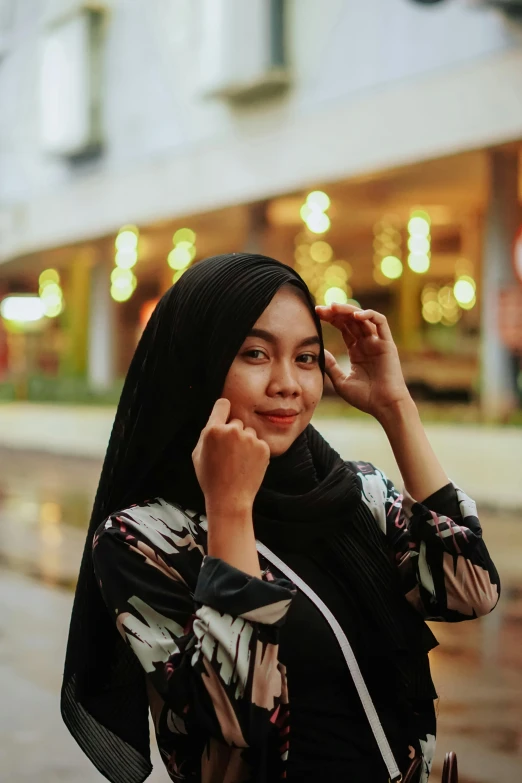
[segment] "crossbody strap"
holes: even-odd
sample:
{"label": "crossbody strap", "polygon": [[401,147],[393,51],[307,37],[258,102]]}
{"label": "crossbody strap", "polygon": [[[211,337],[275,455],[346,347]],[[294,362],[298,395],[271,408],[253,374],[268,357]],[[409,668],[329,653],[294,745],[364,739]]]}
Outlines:
{"label": "crossbody strap", "polygon": [[390,783],[400,783],[402,777],[381,724],[379,718],[349,641],[337,620],[333,614],[315,592],[286,564],[261,542],[256,542],[257,551],[291,580],[315,605],[321,612],[334,632],[352,677],[360,699],[390,777]]}

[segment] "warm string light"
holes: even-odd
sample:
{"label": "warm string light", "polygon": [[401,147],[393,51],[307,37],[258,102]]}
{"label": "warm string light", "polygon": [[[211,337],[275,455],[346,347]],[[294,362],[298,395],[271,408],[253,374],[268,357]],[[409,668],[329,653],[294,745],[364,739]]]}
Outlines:
{"label": "warm string light", "polygon": [[374,266],[373,279],[380,285],[388,285],[401,276],[403,271],[403,265],[401,259],[401,250],[402,238],[398,220],[395,216],[386,216],[376,223],[373,230],[374,235],[373,246],[374,254],[373,258]]}
{"label": "warm string light", "polygon": [[346,303],[351,301],[352,291],[348,281],[352,273],[352,268],[350,264],[342,260],[334,260],[334,251],[331,245],[323,239],[315,239],[313,235],[324,234],[331,228],[331,222],[327,212],[331,204],[329,196],[322,191],[315,190],[309,193],[300,211],[300,215],[305,225],[307,230],[296,237],[295,261],[297,270],[303,278],[312,292],[318,304]]}
{"label": "warm string light", "polygon": [[60,283],[60,276],[56,269],[46,269],[39,275],[39,294],[43,307],[44,315],[50,318],[56,317],[62,313],[64,308],[63,293]]}
{"label": "warm string light", "polygon": [[415,210],[411,212],[408,224],[408,248],[409,252],[408,259],[408,265],[412,271],[418,274],[422,274],[428,271],[430,267],[431,257],[431,239],[430,230],[431,222],[429,214],[423,210]]}
{"label": "warm string light", "polygon": [[115,240],[115,267],[111,274],[111,297],[116,301],[120,302],[127,301],[132,295],[137,285],[137,279],[132,269],[135,265],[138,259],[138,251],[139,231],[137,227],[132,225],[128,225],[121,228]]}
{"label": "warm string light", "polygon": [[170,252],[167,259],[169,265],[175,272],[172,279],[173,284],[176,283],[193,261],[196,255],[196,235],[194,231],[188,228],[181,228],[174,233],[173,238],[173,248]]}
{"label": "warm string light", "polygon": [[349,303],[356,303],[352,298],[352,289],[348,282],[352,274],[352,267],[348,262],[341,260],[334,260],[334,250],[325,240],[311,240],[304,232],[296,237],[295,261],[296,269],[304,280],[313,294],[318,304]]}
{"label": "warm string light", "polygon": [[331,221],[327,213],[331,203],[330,199],[327,194],[321,191],[313,191],[308,194],[305,202],[302,206],[300,212],[301,218],[310,232],[314,234],[324,234],[330,229]]}
{"label": "warm string light", "polygon": [[462,311],[472,309],[476,303],[476,282],[470,274],[457,274],[457,278],[453,284],[449,283],[442,286],[431,284],[425,285],[421,292],[422,310],[422,315],[425,321],[431,324],[440,324],[444,326],[454,326],[462,316]]}

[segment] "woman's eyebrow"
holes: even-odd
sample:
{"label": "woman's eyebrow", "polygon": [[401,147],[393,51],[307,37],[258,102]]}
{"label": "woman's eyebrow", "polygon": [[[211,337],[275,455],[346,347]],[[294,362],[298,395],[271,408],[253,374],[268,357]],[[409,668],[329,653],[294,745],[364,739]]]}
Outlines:
{"label": "woman's eyebrow", "polygon": [[[256,337],[264,340],[267,342],[274,344],[277,342],[277,336],[266,330],[253,327],[246,336],[249,337]],[[314,345],[320,345],[320,340],[318,335],[314,335],[309,337],[308,337],[299,342],[298,347],[304,347]]]}

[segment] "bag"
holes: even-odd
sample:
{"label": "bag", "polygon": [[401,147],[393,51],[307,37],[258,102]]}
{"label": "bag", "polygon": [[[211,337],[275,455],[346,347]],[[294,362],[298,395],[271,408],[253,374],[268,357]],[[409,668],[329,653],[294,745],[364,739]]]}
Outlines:
{"label": "bag", "polygon": [[458,774],[457,757],[454,751],[446,753],[442,774],[441,783],[458,783]]}
{"label": "bag", "polygon": [[[413,760],[404,776],[400,772],[387,739],[356,659],[350,644],[340,625],[333,614],[315,592],[277,556],[263,544],[257,540],[256,547],[258,552],[267,560],[290,579],[316,606],[329,624],[337,639],[353,680],[363,707],[389,775],[389,783],[418,783],[421,772],[422,760],[419,756]],[[458,783],[457,757],[453,751],[446,754],[442,775],[441,783]]]}

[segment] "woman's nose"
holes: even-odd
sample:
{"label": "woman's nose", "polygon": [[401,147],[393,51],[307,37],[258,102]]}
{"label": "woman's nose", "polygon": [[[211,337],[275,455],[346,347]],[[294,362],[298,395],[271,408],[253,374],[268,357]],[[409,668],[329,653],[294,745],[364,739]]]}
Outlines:
{"label": "woman's nose", "polygon": [[295,366],[285,364],[274,366],[271,377],[268,391],[270,395],[274,395],[278,394],[282,396],[298,396],[301,392],[301,387],[299,383]]}

